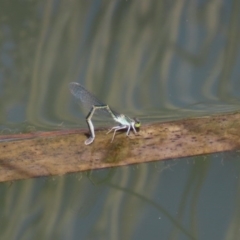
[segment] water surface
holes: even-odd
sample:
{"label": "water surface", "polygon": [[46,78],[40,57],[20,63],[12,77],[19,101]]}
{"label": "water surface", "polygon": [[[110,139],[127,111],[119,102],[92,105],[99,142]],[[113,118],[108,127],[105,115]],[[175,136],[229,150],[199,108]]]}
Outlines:
{"label": "water surface", "polygon": [[[85,117],[86,112],[80,109],[69,92],[68,83],[74,81],[82,84],[101,99],[120,112],[137,117],[144,123],[230,112],[239,110],[240,91],[239,70],[240,57],[239,46],[240,3],[236,1],[187,1],[183,0],[137,1],[93,1],[68,0],[40,1],[0,2],[0,130],[2,134],[73,128],[86,128]],[[58,177],[41,178],[0,184],[1,239],[237,239],[239,235],[239,152],[230,152],[144,164],[74,174]],[[113,122],[101,122],[101,118],[95,121],[97,126],[107,126]]]}

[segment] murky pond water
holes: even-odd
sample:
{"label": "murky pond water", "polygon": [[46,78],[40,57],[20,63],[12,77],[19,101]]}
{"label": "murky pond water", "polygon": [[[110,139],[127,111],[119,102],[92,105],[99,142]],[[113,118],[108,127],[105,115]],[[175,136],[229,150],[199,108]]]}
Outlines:
{"label": "murky pond water", "polygon": [[[101,99],[119,111],[130,116],[136,116],[144,123],[235,111],[239,110],[240,95],[239,66],[240,58],[239,43],[240,7],[238,1],[186,1],[182,0],[138,1],[100,1],[61,0],[57,1],[4,1],[0,4],[0,134],[17,133],[31,131],[77,128],[86,128],[85,114],[74,101],[68,89],[68,83],[73,81],[81,83]],[[26,180],[0,184],[1,239],[237,239],[239,234],[239,209],[240,183],[239,152],[230,152],[150,163],[67,175],[59,177],[52,177]],[[113,124],[110,122],[102,122],[101,117],[95,120],[96,126]]]}

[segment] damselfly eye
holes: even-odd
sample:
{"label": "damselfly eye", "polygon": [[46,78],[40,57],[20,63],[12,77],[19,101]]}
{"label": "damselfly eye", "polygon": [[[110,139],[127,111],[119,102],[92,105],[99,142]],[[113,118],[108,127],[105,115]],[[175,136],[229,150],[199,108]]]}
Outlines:
{"label": "damselfly eye", "polygon": [[134,118],[135,123],[134,124],[135,127],[138,128],[142,125],[141,124],[140,121],[136,118]]}

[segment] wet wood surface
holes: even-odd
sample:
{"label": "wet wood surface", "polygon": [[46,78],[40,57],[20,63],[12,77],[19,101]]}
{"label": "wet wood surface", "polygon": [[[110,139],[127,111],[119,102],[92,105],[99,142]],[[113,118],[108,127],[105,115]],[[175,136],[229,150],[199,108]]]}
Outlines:
{"label": "wet wood surface", "polygon": [[87,146],[83,145],[86,138],[86,131],[78,130],[67,130],[51,132],[38,132],[26,134],[10,135],[0,135],[0,182],[44,176],[60,175],[68,173],[110,167],[121,166],[131,164],[185,157],[212,153],[240,149],[240,113],[235,113],[231,114],[180,120],[171,122],[150,124],[142,126],[137,137],[131,132],[130,137],[126,137],[125,133],[118,133],[111,144],[112,134],[106,135],[106,130],[96,131],[96,138],[93,144]]}

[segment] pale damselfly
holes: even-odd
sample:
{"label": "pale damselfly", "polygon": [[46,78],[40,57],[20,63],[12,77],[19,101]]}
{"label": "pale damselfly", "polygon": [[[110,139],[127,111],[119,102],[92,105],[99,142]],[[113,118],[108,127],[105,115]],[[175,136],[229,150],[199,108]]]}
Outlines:
{"label": "pale damselfly", "polygon": [[135,118],[131,118],[125,115],[121,114],[118,113],[111,108],[107,105],[103,103],[87,90],[80,84],[75,82],[71,82],[69,85],[70,90],[73,95],[76,99],[80,100],[82,104],[86,107],[90,109],[90,111],[87,116],[86,119],[90,133],[90,137],[85,141],[85,145],[89,145],[90,144],[94,141],[95,137],[94,126],[91,120],[93,116],[95,111],[106,113],[112,117],[114,121],[118,122],[120,124],[119,125],[112,127],[107,133],[107,134],[113,131],[113,136],[111,142],[114,140],[115,135],[117,131],[125,129],[128,131],[126,133],[127,137],[130,133],[130,130],[133,129],[134,133],[137,134],[136,128],[140,128],[140,121]]}

